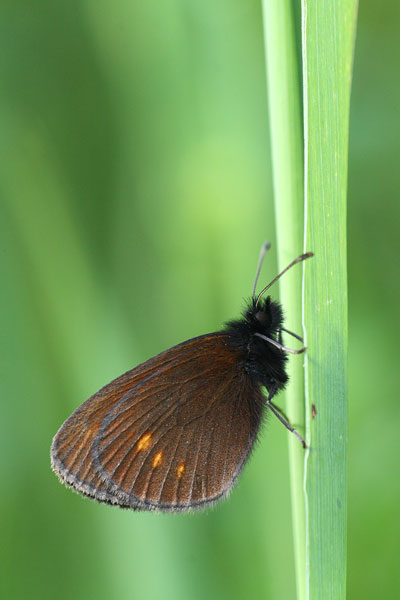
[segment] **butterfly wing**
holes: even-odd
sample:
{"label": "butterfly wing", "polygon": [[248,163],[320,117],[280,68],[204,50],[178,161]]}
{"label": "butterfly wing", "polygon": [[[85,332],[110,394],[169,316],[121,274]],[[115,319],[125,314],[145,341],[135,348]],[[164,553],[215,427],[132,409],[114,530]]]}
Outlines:
{"label": "butterfly wing", "polygon": [[79,407],[64,424],[54,438],[51,453],[53,468],[62,481],[76,490],[99,501],[136,509],[176,511],[193,509],[213,502],[227,494],[234,484],[252,448],[260,425],[263,403],[263,398],[258,386],[254,384],[243,368],[243,352],[229,343],[229,336],[222,332],[195,338],[168,350],[142,364],[113,381]]}

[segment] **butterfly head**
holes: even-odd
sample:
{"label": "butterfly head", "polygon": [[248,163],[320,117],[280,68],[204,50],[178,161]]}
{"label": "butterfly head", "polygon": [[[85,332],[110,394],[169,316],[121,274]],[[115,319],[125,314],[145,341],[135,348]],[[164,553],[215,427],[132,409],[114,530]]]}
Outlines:
{"label": "butterfly head", "polygon": [[279,303],[273,300],[268,295],[265,299],[261,300],[258,304],[253,300],[244,315],[252,330],[254,329],[254,333],[260,333],[269,336],[275,336],[281,327],[283,322],[283,312]]}
{"label": "butterfly head", "polygon": [[[225,326],[233,336],[245,346],[253,343],[255,334],[260,334],[275,339],[283,323],[283,312],[279,303],[273,300],[268,296],[257,303],[254,299],[249,300],[246,307],[243,312],[243,318],[228,322]],[[261,341],[259,337],[255,342]]]}

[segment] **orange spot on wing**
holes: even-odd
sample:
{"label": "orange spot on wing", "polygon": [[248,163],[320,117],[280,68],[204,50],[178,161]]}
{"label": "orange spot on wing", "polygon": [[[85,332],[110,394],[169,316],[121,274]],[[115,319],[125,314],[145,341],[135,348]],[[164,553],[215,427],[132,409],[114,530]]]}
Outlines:
{"label": "orange spot on wing", "polygon": [[159,451],[154,457],[152,464],[153,468],[156,468],[162,461],[162,451]]}
{"label": "orange spot on wing", "polygon": [[181,478],[185,470],[185,463],[183,462],[178,466],[177,471],[177,475],[179,479]]}
{"label": "orange spot on wing", "polygon": [[143,435],[139,440],[136,447],[137,451],[142,451],[147,450],[150,446],[152,442],[151,437],[151,433],[146,433],[148,434]]}

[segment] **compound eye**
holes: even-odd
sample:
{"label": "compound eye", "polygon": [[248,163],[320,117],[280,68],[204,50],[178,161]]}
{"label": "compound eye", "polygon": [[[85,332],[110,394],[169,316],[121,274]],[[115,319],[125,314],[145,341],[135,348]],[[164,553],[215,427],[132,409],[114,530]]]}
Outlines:
{"label": "compound eye", "polygon": [[266,313],[262,311],[258,311],[255,315],[255,317],[262,325],[266,325],[267,323],[267,317]]}

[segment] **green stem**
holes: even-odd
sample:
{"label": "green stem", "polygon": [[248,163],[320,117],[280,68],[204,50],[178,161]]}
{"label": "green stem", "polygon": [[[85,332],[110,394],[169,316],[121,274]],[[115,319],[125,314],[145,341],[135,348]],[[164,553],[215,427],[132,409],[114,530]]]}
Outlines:
{"label": "green stem", "polygon": [[[303,244],[303,139],[301,105],[301,83],[299,75],[299,63],[296,50],[295,19],[292,0],[263,0],[264,24],[272,155],[276,225],[277,229],[279,269],[283,269],[294,258],[301,253]],[[289,454],[297,596],[300,600],[304,600],[306,591],[305,568],[305,519],[303,482],[304,450],[296,438],[289,434]],[[298,265],[280,280],[280,294],[286,317],[286,324],[289,330],[302,334],[301,305],[302,270]],[[290,357],[289,366],[290,384],[286,392],[287,412],[292,423],[302,428],[304,423],[304,385],[302,356]]]}

